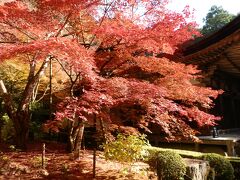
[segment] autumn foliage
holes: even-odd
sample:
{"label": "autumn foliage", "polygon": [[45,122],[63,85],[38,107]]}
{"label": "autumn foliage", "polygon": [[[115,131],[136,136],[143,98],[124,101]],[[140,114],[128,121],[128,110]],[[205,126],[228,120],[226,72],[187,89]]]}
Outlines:
{"label": "autumn foliage", "polygon": [[[150,124],[154,125],[169,138],[183,137],[193,139],[196,132],[196,127],[215,124],[216,117],[205,112],[213,106],[213,100],[220,92],[201,86],[199,82],[199,71],[194,66],[177,63],[164,57],[158,58],[162,54],[172,54],[179,49],[181,44],[199,33],[195,29],[196,24],[190,21],[192,14],[187,6],[181,14],[166,9],[167,0],[122,0],[118,1],[102,0],[17,0],[0,6],[0,62],[20,55],[23,59],[27,55],[32,57],[31,62],[41,62],[47,64],[49,58],[61,61],[65,67],[80,73],[79,80],[75,86],[74,95],[67,97],[58,106],[58,110],[55,115],[55,120],[48,123],[48,128],[57,130],[61,125],[64,118],[72,122],[81,122],[93,124],[95,116],[107,124],[113,124],[126,127],[131,126],[140,130],[151,131]],[[29,63],[26,57],[25,62]]]}

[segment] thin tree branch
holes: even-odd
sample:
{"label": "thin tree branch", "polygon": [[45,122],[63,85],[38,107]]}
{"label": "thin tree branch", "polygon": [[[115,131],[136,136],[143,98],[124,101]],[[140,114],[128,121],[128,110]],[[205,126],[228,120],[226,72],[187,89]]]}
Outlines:
{"label": "thin tree branch", "polygon": [[58,37],[61,32],[68,22],[69,19],[71,15],[71,13],[69,13],[66,18],[65,21],[56,34],[55,37]]}
{"label": "thin tree branch", "polygon": [[0,41],[1,44],[5,44],[3,43],[10,44],[17,43],[17,41]]}
{"label": "thin tree branch", "polygon": [[[115,4],[115,0],[114,0],[108,5],[109,6],[105,8],[104,13],[101,20],[99,24],[99,26],[100,28],[106,16],[108,11],[113,4],[114,2]],[[96,35],[93,35],[93,37],[90,42],[89,44],[89,48],[90,48],[93,42],[96,37]]]}
{"label": "thin tree branch", "polygon": [[46,95],[50,85],[48,83],[47,87],[46,87],[44,92],[42,96],[37,100],[34,102],[40,102],[45,96]]}
{"label": "thin tree branch", "polygon": [[33,77],[32,74],[29,74],[28,81],[23,93],[22,99],[19,105],[17,112],[19,112],[23,110],[24,110],[29,107],[29,104],[30,100],[32,97],[33,90],[42,73],[45,69],[48,66],[46,66],[50,60],[50,58],[54,58],[52,56],[48,56],[44,61],[38,71]]}
{"label": "thin tree branch", "polygon": [[[34,37],[28,33],[24,31],[20,28],[16,26],[15,26],[9,22],[5,22],[5,24],[6,24],[13,28],[17,30],[28,37],[29,38],[33,40],[34,40],[38,39]],[[36,34],[35,36],[37,36]]]}
{"label": "thin tree branch", "polygon": [[34,89],[33,90],[32,101],[35,101],[37,96],[38,89],[40,80],[39,79]]}
{"label": "thin tree branch", "polygon": [[85,40],[83,32],[82,22],[80,20],[81,30],[81,34],[83,41],[84,45],[85,44]]}
{"label": "thin tree branch", "polygon": [[1,79],[0,81],[0,94],[2,97],[5,104],[4,106],[7,113],[11,120],[12,119],[14,122],[15,118],[16,114],[15,114],[16,112],[14,107],[14,103],[13,103],[11,94],[9,93],[8,92],[5,86],[3,81]]}
{"label": "thin tree branch", "polygon": [[70,79],[72,82],[72,77],[70,73],[68,72],[60,60],[55,57],[55,58],[62,68],[67,75]]}

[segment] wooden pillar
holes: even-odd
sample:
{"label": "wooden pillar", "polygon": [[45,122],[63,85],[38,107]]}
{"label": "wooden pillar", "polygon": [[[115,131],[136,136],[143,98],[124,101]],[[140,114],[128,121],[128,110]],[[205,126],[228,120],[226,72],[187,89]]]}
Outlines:
{"label": "wooden pillar", "polygon": [[226,142],[227,148],[228,157],[229,156],[234,156],[235,154],[234,146],[234,142],[232,141],[228,141]]}

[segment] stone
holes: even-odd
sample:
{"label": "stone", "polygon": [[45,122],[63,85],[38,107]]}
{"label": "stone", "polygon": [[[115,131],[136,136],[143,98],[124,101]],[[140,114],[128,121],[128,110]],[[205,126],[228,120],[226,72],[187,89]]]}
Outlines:
{"label": "stone", "polygon": [[41,176],[45,177],[49,175],[48,171],[45,169],[40,169],[39,174],[40,172]]}
{"label": "stone", "polygon": [[207,177],[209,173],[210,169],[210,167],[208,161],[192,159],[184,158],[184,160],[187,166],[187,171],[185,177],[186,180],[207,180]]}

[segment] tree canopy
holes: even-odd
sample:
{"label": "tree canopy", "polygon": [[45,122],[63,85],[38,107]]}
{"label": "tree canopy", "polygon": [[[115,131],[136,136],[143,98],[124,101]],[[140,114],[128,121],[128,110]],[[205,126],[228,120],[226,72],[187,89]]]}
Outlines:
{"label": "tree canopy", "polygon": [[[2,91],[8,111],[9,117],[13,119],[18,136],[26,136],[29,119],[26,119],[33,90],[38,80],[51,60],[58,61],[65,70],[74,86],[73,92],[58,105],[58,110],[55,115],[55,120],[48,121],[47,128],[57,130],[62,127],[63,121],[67,119],[71,124],[71,131],[76,130],[76,135],[81,124],[93,124],[96,118],[107,124],[114,124],[120,127],[125,127],[129,126],[151,132],[150,123],[156,127],[171,139],[182,137],[194,139],[198,126],[213,125],[218,118],[205,112],[213,106],[213,100],[220,92],[200,85],[197,81],[200,72],[196,67],[174,62],[165,57],[159,58],[160,54],[172,54],[178,49],[180,44],[200,33],[195,29],[196,23],[189,20],[192,15],[187,6],[181,14],[166,9],[167,0],[144,0],[140,1],[130,0],[113,1],[99,0],[71,0],[67,1],[63,0],[16,0],[0,6],[0,42],[0,62],[5,61],[13,57],[19,56],[30,65],[28,80],[21,101],[16,110],[12,107],[9,93]],[[21,138],[20,143],[27,139]],[[40,64],[37,69],[36,63]]]}
{"label": "tree canopy", "polygon": [[203,20],[204,24],[205,23],[202,29],[201,28],[201,33],[204,35],[214,32],[218,30],[223,27],[223,26],[231,21],[235,16],[235,15],[229,13],[228,11],[224,10],[222,6],[217,6],[215,5],[211,7],[208,13],[204,19]]}

